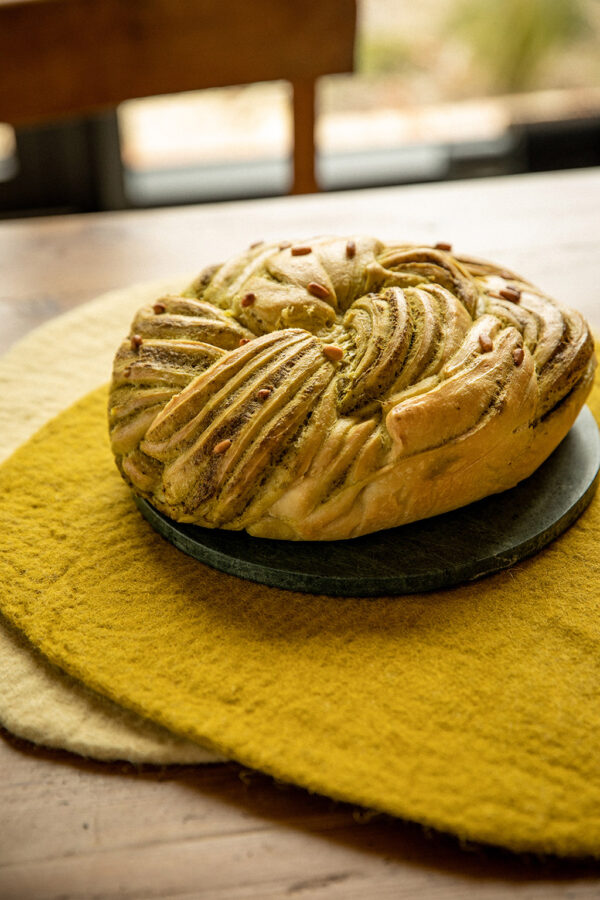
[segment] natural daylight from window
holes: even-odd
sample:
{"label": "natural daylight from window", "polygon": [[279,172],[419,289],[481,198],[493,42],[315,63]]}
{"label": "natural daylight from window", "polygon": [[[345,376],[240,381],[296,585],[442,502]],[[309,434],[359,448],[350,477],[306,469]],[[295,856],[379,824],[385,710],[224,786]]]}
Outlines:
{"label": "natural daylight from window", "polygon": [[[351,74],[322,77],[318,83],[316,141],[318,178],[323,189],[402,183],[598,164],[600,141],[600,0],[385,0],[359,0],[355,71]],[[118,111],[121,152],[129,201],[134,206],[281,193],[289,189],[292,139],[291,86],[284,82],[271,82],[134,100],[123,103]],[[0,123],[0,181],[11,178],[17,165],[14,130]],[[555,152],[541,154],[554,127]],[[563,126],[577,122],[576,138]],[[575,146],[584,148],[572,155]]]}
{"label": "natural daylight from window", "polygon": [[[369,158],[403,149],[408,180],[419,180],[419,167],[436,172],[436,146],[479,142],[482,148],[501,142],[509,127],[523,123],[593,117],[600,114],[600,1],[592,0],[434,0],[411,3],[394,0],[360,0],[355,74],[322,78],[318,93],[317,148],[322,160],[336,158],[342,166],[347,157],[354,168],[369,165]],[[120,109],[123,159],[131,170],[140,172],[288,157],[291,145],[289,85],[273,82],[127,102]]]}

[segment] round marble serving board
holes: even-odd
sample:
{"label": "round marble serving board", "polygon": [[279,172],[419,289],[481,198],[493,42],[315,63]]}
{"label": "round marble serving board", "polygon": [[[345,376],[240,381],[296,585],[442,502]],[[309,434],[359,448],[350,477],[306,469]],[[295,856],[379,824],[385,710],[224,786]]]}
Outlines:
{"label": "round marble serving board", "polygon": [[512,489],[444,515],[349,540],[323,543],[282,541],[254,538],[243,532],[207,529],[170,520],[142,498],[135,497],[138,507],[151,525],[177,548],[220,571],[274,587],[335,596],[371,597],[416,592],[447,587],[497,572],[536,552],[565,531],[587,507],[595,491],[600,463],[600,433],[591,412],[585,406],[565,440],[532,476]]}

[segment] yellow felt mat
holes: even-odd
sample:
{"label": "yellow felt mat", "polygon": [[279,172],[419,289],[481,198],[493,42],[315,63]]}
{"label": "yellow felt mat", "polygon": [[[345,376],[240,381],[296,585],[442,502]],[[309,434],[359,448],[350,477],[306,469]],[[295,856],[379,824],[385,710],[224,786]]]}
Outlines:
{"label": "yellow felt mat", "polygon": [[101,389],[49,423],[0,468],[0,575],[2,611],[53,661],[100,692],[183,735],[187,735],[249,765],[312,789],[477,839],[521,850],[600,855],[600,504],[597,498],[570,531],[533,559],[488,580],[444,592],[376,600],[334,599],[274,590],[226,576],[186,557],[161,539],[140,516],[114,468],[106,440],[105,391]]}

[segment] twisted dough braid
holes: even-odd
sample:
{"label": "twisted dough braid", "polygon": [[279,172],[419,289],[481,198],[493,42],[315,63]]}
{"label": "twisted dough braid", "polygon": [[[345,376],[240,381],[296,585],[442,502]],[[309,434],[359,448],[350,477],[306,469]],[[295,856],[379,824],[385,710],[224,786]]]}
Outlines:
{"label": "twisted dough braid", "polygon": [[595,363],[590,332],[581,315],[561,307],[517,275],[489,263],[453,256],[449,249],[385,244],[367,236],[348,239],[320,237],[303,244],[260,244],[227,263],[206,269],[182,296],[166,296],[139,311],[115,358],[109,412],[111,444],[121,473],[134,490],[172,518],[211,527],[248,530],[251,534],[282,539],[326,540],[348,538],[444,512],[516,485],[545,459],[569,430],[590,389]]}

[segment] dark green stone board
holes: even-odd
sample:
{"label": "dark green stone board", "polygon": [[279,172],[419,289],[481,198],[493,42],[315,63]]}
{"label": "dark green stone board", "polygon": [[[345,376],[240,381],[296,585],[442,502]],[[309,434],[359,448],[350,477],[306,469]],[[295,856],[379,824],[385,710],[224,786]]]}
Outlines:
{"label": "dark green stone board", "polygon": [[583,511],[594,494],[600,462],[600,433],[591,412],[585,407],[567,436],[547,461],[529,478],[509,491],[489,497],[453,512],[419,522],[349,540],[329,542],[296,542],[254,538],[243,532],[209,529],[176,522],[159,513],[149,502],[136,497],[136,503],[149,523],[177,548],[220,571],[274,587],[327,595],[372,597],[417,592],[447,587],[497,572],[540,550],[569,527]]}

